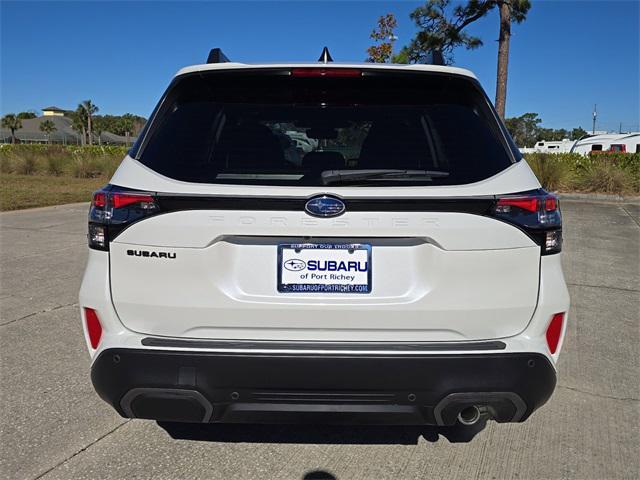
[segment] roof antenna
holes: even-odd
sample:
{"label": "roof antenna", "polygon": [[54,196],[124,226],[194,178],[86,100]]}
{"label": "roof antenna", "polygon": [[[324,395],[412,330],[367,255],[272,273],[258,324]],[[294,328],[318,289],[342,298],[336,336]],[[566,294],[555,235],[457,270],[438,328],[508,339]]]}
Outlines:
{"label": "roof antenna", "polygon": [[329,62],[333,62],[333,58],[331,56],[327,47],[325,46],[318,61],[319,62],[324,62],[322,63],[326,64]]}
{"label": "roof antenna", "polygon": [[427,54],[425,59],[425,63],[427,64],[438,65],[445,65],[444,55],[443,55],[442,51],[438,50],[430,50]]}
{"label": "roof antenna", "polygon": [[212,49],[211,49],[207,59],[207,63],[209,64],[216,63],[223,63],[230,62],[230,61],[222,51],[220,48],[214,48]]}

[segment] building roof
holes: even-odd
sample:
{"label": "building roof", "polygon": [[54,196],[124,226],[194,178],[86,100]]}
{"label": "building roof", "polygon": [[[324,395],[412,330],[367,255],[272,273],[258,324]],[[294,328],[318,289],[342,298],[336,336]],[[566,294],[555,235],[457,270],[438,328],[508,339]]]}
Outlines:
{"label": "building roof", "polygon": [[[70,118],[62,116],[41,116],[36,118],[22,120],[22,128],[16,130],[15,135],[19,140],[27,142],[43,142],[48,140],[57,143],[76,144],[80,144],[80,134],[72,128],[72,122]],[[103,143],[108,144],[131,144],[138,138],[131,135],[128,139],[124,136],[117,135],[110,132],[102,132],[100,136]],[[48,135],[40,130],[40,125],[46,121],[53,122],[55,126],[55,130]],[[0,128],[0,142],[7,141],[10,137],[11,133],[9,129]],[[94,144],[98,143],[97,136],[94,135],[95,139]]]}
{"label": "building roof", "polygon": [[55,106],[49,106],[51,107],[42,108],[42,111],[53,111],[60,112],[64,112],[66,111]]}

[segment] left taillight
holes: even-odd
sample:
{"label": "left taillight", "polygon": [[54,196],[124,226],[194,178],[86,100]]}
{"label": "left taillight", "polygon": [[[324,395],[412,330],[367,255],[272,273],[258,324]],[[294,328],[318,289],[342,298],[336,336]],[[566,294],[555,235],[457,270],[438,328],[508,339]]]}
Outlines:
{"label": "left taillight", "polygon": [[114,239],[117,235],[129,225],[145,217],[153,215],[159,211],[159,206],[153,194],[148,192],[141,192],[122,189],[108,185],[107,187],[94,193],[89,213],[88,236],[88,244],[90,248],[109,251],[109,242]]}
{"label": "left taillight", "polygon": [[531,237],[541,248],[542,255],[548,255],[558,253],[562,250],[562,221],[559,204],[557,197],[543,190],[538,190],[527,194],[503,196],[497,198],[493,214],[497,218],[517,226]]}

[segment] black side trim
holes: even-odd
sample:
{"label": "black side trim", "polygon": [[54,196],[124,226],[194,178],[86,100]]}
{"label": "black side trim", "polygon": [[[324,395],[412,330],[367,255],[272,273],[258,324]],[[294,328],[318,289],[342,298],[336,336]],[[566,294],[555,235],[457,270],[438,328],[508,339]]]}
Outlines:
{"label": "black side trim", "polygon": [[318,350],[347,351],[386,351],[401,352],[430,351],[477,351],[502,350],[506,349],[506,344],[500,341],[490,341],[455,343],[398,343],[376,342],[309,342],[305,341],[287,342],[225,340],[203,340],[147,337],[141,340],[143,346],[179,348],[222,349],[249,349],[272,350],[305,350],[309,351]]}

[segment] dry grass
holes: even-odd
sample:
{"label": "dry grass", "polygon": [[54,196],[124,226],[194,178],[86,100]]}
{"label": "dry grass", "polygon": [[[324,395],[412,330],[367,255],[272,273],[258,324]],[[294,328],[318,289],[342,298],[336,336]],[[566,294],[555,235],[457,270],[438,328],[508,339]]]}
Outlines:
{"label": "dry grass", "polygon": [[581,190],[587,192],[598,192],[618,194],[622,194],[633,191],[633,182],[632,177],[612,163],[604,162],[595,163],[584,170],[577,183],[577,187]]}
{"label": "dry grass", "polygon": [[533,171],[544,188],[549,191],[557,191],[566,188],[570,182],[572,175],[571,169],[567,163],[563,161],[556,155],[544,153],[527,157],[526,160]]}
{"label": "dry grass", "polygon": [[58,176],[34,175],[0,174],[0,211],[14,210],[87,201],[90,201],[92,193],[103,186],[108,182],[108,178],[78,178]]}

